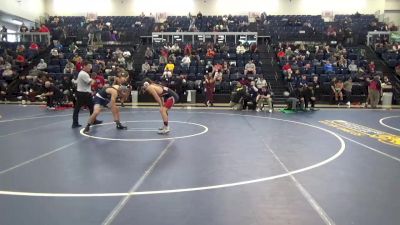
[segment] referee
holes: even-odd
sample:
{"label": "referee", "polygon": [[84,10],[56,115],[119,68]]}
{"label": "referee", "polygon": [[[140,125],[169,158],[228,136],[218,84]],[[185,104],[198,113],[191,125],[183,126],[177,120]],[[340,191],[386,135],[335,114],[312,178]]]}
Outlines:
{"label": "referee", "polygon": [[[77,90],[75,94],[76,99],[76,103],[74,108],[72,128],[82,127],[81,126],[78,121],[78,117],[80,109],[82,106],[86,106],[89,108],[90,114],[90,116],[93,112],[94,105],[92,96],[91,85],[95,82],[89,75],[90,72],[92,68],[92,64],[89,62],[85,61],[84,63],[83,61],[83,68],[79,73],[76,81],[77,85]],[[102,121],[95,120],[94,124],[100,124]]]}

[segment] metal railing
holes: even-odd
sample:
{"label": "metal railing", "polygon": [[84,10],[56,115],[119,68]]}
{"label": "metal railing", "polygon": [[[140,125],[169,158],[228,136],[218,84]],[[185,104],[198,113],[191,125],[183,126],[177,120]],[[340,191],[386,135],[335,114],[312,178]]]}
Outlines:
{"label": "metal railing", "polygon": [[32,42],[39,43],[45,43],[46,45],[50,45],[51,36],[49,32],[43,33],[45,32],[18,32],[14,33],[6,32],[0,32],[0,42],[24,43],[28,43]]}
{"label": "metal railing", "polygon": [[214,43],[222,42],[223,43],[231,42],[235,43],[242,42],[253,42],[257,43],[257,32],[152,32],[152,43],[161,43],[166,42],[170,43],[181,42],[190,42],[193,44],[196,42],[208,42],[212,41]]}

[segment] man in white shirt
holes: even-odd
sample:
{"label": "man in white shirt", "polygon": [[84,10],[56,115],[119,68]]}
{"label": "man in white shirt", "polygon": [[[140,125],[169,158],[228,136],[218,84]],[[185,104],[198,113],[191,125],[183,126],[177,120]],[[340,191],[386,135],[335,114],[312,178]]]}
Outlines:
{"label": "man in white shirt", "polygon": [[243,54],[247,51],[246,50],[243,45],[244,44],[239,44],[241,45],[237,46],[236,51],[237,54]]}
{"label": "man in white shirt", "polygon": [[[86,106],[89,108],[90,114],[90,116],[93,112],[94,102],[93,104],[91,85],[95,83],[95,82],[89,75],[90,72],[92,68],[92,64],[89,62],[83,62],[83,67],[81,71],[80,71],[76,80],[77,87],[77,91],[75,92],[76,102],[74,107],[73,118],[72,128],[82,127],[81,126],[78,121],[78,117],[80,109],[82,106]],[[103,121],[95,121],[95,124],[99,124]]]}
{"label": "man in white shirt", "polygon": [[252,60],[250,60],[245,66],[244,75],[246,75],[250,73],[252,74],[256,74],[256,67]]}
{"label": "man in white shirt", "polygon": [[190,66],[191,61],[189,56],[187,55],[185,55],[182,60],[181,66],[185,68],[189,68]]}

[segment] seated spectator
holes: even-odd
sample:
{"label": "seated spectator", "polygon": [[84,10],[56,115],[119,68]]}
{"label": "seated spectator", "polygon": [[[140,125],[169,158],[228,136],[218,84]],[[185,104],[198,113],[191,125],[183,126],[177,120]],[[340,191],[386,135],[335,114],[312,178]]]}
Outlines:
{"label": "seated spectator", "polygon": [[45,81],[44,89],[42,94],[40,96],[41,98],[45,98],[46,100],[46,105],[48,109],[55,109],[55,104],[56,104],[60,105],[62,102],[63,96],[61,92],[54,84],[49,81]]}
{"label": "seated spectator", "polygon": [[254,60],[250,60],[245,66],[244,73],[244,75],[250,74],[254,74],[252,75],[256,74],[256,67],[253,61]]}
{"label": "seated spectator", "polygon": [[77,45],[76,46],[75,42],[72,42],[69,46],[68,50],[69,48],[69,52],[74,53],[79,49]]}
{"label": "seated spectator", "polygon": [[285,51],[284,52],[281,48],[277,54],[277,57],[280,59],[282,59],[286,56]]}
{"label": "seated spectator", "polygon": [[124,66],[125,66],[125,59],[122,54],[118,56],[117,60],[119,65]]}
{"label": "seated spectator", "polygon": [[143,73],[147,74],[150,70],[150,66],[148,62],[149,61],[145,61],[143,65],[142,63],[142,73]]}
{"label": "seated spectator", "polygon": [[222,73],[225,74],[230,75],[230,64],[226,61],[224,61],[222,67]]}
{"label": "seated spectator", "polygon": [[243,54],[247,51],[246,50],[243,44],[241,42],[239,46],[237,46],[236,51],[237,54]]}
{"label": "seated spectator", "polygon": [[351,77],[349,78],[344,82],[343,86],[343,90],[345,94],[346,104],[349,108],[351,105],[351,97],[353,82],[352,83],[352,79]]}
{"label": "seated spectator", "polygon": [[19,96],[24,96],[28,95],[30,87],[30,85],[25,75],[20,75],[18,78],[18,83],[17,81],[19,90]]}
{"label": "seated spectator", "polygon": [[150,47],[147,47],[145,53],[145,58],[148,60],[153,59],[153,52]]}
{"label": "seated spectator", "polygon": [[327,61],[324,66],[324,71],[327,75],[328,74],[334,73],[333,67],[331,63],[328,61]]}
{"label": "seated spectator", "polygon": [[53,48],[52,50],[51,48],[50,54],[51,58],[58,58],[59,53],[57,48]]}
{"label": "seated spectator", "polygon": [[299,108],[300,110],[304,110],[305,109],[303,93],[302,94],[303,88],[301,87],[300,87],[293,89],[289,94],[287,101],[286,99],[287,105],[287,110],[292,110],[297,111],[298,109],[297,105],[300,103]]}
{"label": "seated spectator", "polygon": [[171,53],[178,54],[179,54],[181,50],[178,44],[176,42],[170,49]]}
{"label": "seated spectator", "polygon": [[376,66],[374,62],[375,61],[371,61],[368,65],[368,69],[369,73],[373,74],[374,73],[375,73]]}
{"label": "seated spectator", "polygon": [[32,42],[29,47],[29,50],[32,52],[38,53],[39,49],[38,43],[37,45],[35,42]]}
{"label": "seated spectator", "polygon": [[22,55],[17,55],[16,60],[15,60],[17,64],[21,65],[19,66],[24,66],[26,63],[25,57]]}
{"label": "seated spectator", "polygon": [[212,64],[212,61],[208,61],[206,67],[205,66],[206,71],[205,71],[208,75],[208,73],[212,73],[214,70],[214,68]]}
{"label": "seated spectator", "polygon": [[162,66],[163,65],[167,64],[168,60],[168,58],[164,55],[161,54],[159,58],[159,62]]}
{"label": "seated spectator", "polygon": [[167,70],[173,72],[175,67],[175,66],[172,60],[171,59],[165,67],[164,70],[169,69]]}
{"label": "seated spectator", "polygon": [[358,71],[358,66],[356,65],[354,60],[352,60],[350,64],[348,66],[349,71],[352,73],[357,73]]}
{"label": "seated spectator", "polygon": [[339,104],[343,102],[343,91],[342,93],[343,87],[343,81],[340,80],[336,80],[334,84],[334,90],[336,104],[337,103]]}
{"label": "seated spectator", "polygon": [[188,69],[190,66],[191,61],[189,55],[185,55],[182,59],[181,64],[182,67]]}
{"label": "seated spectator", "polygon": [[155,72],[153,73],[157,72],[159,67],[158,68],[158,64],[157,66],[154,62],[151,66],[150,70],[148,71]]}
{"label": "seated spectator", "polygon": [[40,59],[40,61],[37,66],[36,68],[39,70],[45,71],[46,69],[47,71],[47,63],[43,60],[45,59]]}
{"label": "seated spectator", "polygon": [[222,72],[219,68],[219,70],[215,70],[214,73],[214,78],[216,85],[220,85],[223,79]]}
{"label": "seated spectator", "polygon": [[291,66],[288,62],[283,66],[282,71],[283,69],[284,78],[289,81],[292,79],[292,74],[293,72],[291,68]]}
{"label": "seated spectator", "polygon": [[268,86],[262,86],[261,89],[258,90],[258,94],[256,99],[257,107],[256,111],[259,112],[264,109],[263,108],[264,104],[268,104],[269,108],[269,112],[271,113],[273,108],[272,103],[272,99],[271,94],[267,87]]}
{"label": "seated spectator", "polygon": [[71,100],[74,104],[75,100],[74,93],[74,86],[73,84],[70,76],[65,75],[64,77],[63,75],[63,80],[61,81],[60,92],[61,90],[63,94],[66,102],[70,102]]}
{"label": "seated spectator", "polygon": [[207,50],[206,57],[209,58],[214,58],[215,54],[216,54],[214,50],[215,49],[209,48]]}
{"label": "seated spectator", "polygon": [[75,66],[71,61],[67,60],[67,62],[64,68],[64,69],[63,73],[68,74],[73,74],[75,70]]}
{"label": "seated spectator", "polygon": [[336,35],[336,31],[334,27],[331,26],[333,25],[329,25],[327,31],[327,35],[330,36],[335,37]]}
{"label": "seated spectator", "polygon": [[17,54],[24,54],[25,50],[25,46],[22,44],[21,44],[17,46],[16,51]]}

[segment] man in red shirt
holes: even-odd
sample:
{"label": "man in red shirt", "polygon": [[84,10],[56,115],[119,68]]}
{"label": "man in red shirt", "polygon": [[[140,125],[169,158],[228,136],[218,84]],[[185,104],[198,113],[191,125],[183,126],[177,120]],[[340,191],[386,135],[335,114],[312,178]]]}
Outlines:
{"label": "man in red shirt", "polygon": [[92,85],[92,89],[95,93],[96,92],[100,89],[104,87],[105,84],[105,80],[103,75],[99,73],[100,74],[95,73],[92,73],[92,80],[93,78],[95,82]]}
{"label": "man in red shirt", "polygon": [[39,32],[45,33],[46,32],[50,32],[50,30],[43,24],[42,24],[39,30]]}
{"label": "man in red shirt", "polygon": [[33,41],[29,47],[30,50],[33,51],[38,51],[39,50],[39,46],[34,42]]}

